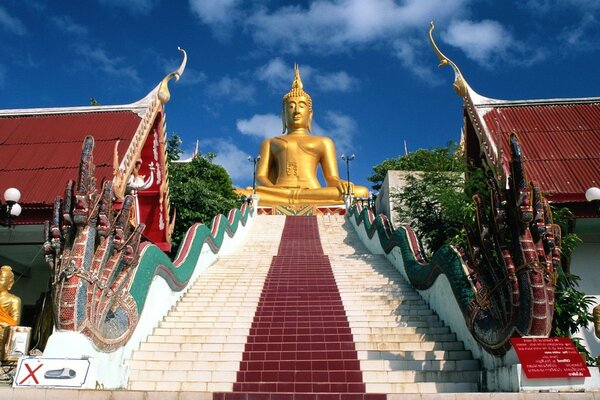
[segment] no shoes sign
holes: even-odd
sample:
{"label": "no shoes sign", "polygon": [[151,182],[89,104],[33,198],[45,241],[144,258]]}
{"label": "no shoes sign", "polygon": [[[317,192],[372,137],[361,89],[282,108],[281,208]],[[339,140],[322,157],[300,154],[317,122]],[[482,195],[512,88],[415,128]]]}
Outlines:
{"label": "no shoes sign", "polygon": [[90,368],[90,359],[71,359],[51,358],[29,357],[21,357],[18,362],[17,369],[13,383],[13,387],[71,387],[76,388],[81,387],[85,384]]}

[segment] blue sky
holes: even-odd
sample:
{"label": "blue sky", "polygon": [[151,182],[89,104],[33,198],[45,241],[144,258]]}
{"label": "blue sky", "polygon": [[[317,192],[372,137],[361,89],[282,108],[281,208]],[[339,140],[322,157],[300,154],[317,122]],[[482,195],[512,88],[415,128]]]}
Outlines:
{"label": "blue sky", "polygon": [[[357,154],[351,165],[351,181],[371,187],[366,179],[375,164],[403,153],[405,140],[409,151],[445,145],[449,140],[459,141],[462,122],[461,100],[452,91],[453,72],[450,68],[438,69],[438,61],[428,43],[429,20],[436,21],[435,37],[443,52],[457,64],[472,88],[482,95],[502,99],[593,97],[600,95],[600,2],[596,0],[324,0],[308,1],[260,0],[95,0],[79,1],[5,0],[0,3],[0,109],[88,105],[92,96],[104,105],[131,103],[143,97],[181,61],[178,45],[188,52],[188,65],[180,81],[170,83],[171,100],[167,105],[167,131],[179,133],[189,154],[198,139],[202,152],[215,152],[238,186],[251,185],[252,165],[246,158],[257,154],[261,139],[281,133],[281,98],[289,89],[293,76],[293,64],[298,62],[306,91],[312,96],[314,107],[313,134],[333,137],[339,153]],[[340,176],[346,176],[345,165],[340,161]]]}

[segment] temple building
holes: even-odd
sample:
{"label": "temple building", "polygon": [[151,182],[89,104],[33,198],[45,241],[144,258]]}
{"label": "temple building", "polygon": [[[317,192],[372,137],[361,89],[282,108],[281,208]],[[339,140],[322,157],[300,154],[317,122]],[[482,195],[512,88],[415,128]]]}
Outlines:
{"label": "temple building", "polygon": [[[557,208],[569,208],[574,217],[567,228],[569,232],[577,234],[582,241],[576,248],[572,256],[571,264],[566,266],[569,272],[581,277],[578,288],[595,299],[595,303],[600,303],[600,278],[597,273],[597,261],[600,254],[600,208],[597,202],[586,201],[586,190],[600,186],[600,98],[556,99],[509,101],[493,99],[481,96],[467,86],[464,101],[465,123],[463,137],[467,159],[477,161],[486,158],[506,175],[510,169],[508,138],[511,133],[516,132],[522,146],[524,161],[528,179],[537,182],[551,204]],[[590,322],[588,329],[580,333],[591,353],[597,356],[600,352],[600,342],[594,334],[594,327]]]}
{"label": "temple building", "polygon": [[42,293],[47,292],[50,273],[43,251],[45,221],[51,220],[56,197],[64,194],[66,181],[78,177],[83,142],[86,136],[93,136],[95,147],[94,155],[95,173],[98,185],[111,179],[118,204],[127,193],[135,196],[135,223],[145,223],[144,238],[165,251],[171,251],[171,221],[169,205],[168,174],[166,166],[166,144],[165,103],[169,100],[168,81],[173,78],[178,79],[185,67],[187,57],[184,52],[183,62],[178,70],[166,76],[156,87],[140,100],[125,105],[97,105],[70,107],[0,110],[0,173],[1,191],[16,187],[21,193],[20,205],[23,210],[19,216],[10,220],[4,214],[0,220],[0,265],[12,265],[16,281],[12,291],[23,299],[23,325],[33,326],[36,302]]}
{"label": "temple building", "polygon": [[[485,97],[477,93],[467,82],[456,65],[439,51],[430,33],[431,42],[442,65],[450,65],[455,71],[454,89],[463,100],[464,124],[461,141],[467,158],[477,166],[484,164],[494,166],[496,176],[507,178],[511,171],[509,140],[511,134],[516,134],[521,145],[524,166],[527,180],[536,182],[552,206],[558,208],[568,208],[574,216],[562,234],[575,233],[582,241],[573,252],[570,265],[563,266],[567,271],[581,278],[578,289],[593,297],[595,304],[600,304],[600,278],[597,272],[597,261],[600,255],[600,205],[598,200],[590,201],[586,200],[586,190],[600,187],[600,98],[590,98],[522,100],[503,100]],[[579,332],[583,342],[594,357],[600,355],[600,340],[595,336],[593,323],[589,323],[588,329]]]}

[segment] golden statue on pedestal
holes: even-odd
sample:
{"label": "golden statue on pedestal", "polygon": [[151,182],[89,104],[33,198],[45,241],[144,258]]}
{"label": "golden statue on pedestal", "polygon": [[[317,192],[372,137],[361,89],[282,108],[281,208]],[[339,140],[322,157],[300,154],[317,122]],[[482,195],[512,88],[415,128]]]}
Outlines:
{"label": "golden statue on pedestal", "polygon": [[[329,138],[310,135],[313,112],[311,97],[304,91],[297,64],[291,90],[283,98],[282,120],[284,129],[282,135],[264,140],[260,148],[260,158],[256,167],[256,192],[260,197],[259,205],[266,206],[307,204],[330,206],[344,204],[344,196],[350,193],[357,197],[367,197],[369,193],[368,188],[361,186],[355,186],[350,182],[339,178],[334,142]],[[320,164],[327,187],[322,187],[317,177],[317,169]],[[238,191],[247,196],[252,195],[252,189]]]}
{"label": "golden statue on pedestal", "polygon": [[593,318],[596,336],[600,339],[600,304],[596,306],[595,306],[593,310]]}
{"label": "golden statue on pedestal", "polygon": [[3,341],[4,329],[8,326],[15,326],[20,323],[21,309],[21,299],[9,292],[14,284],[14,274],[11,267],[7,265],[0,267],[0,343]]}

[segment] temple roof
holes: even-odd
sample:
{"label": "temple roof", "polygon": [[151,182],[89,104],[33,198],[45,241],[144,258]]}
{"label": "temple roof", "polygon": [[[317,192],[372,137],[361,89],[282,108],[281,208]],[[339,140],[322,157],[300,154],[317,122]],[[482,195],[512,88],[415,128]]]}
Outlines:
{"label": "temple roof", "polygon": [[37,109],[0,110],[0,180],[2,188],[15,187],[22,191],[21,205],[33,208],[39,207],[44,208],[51,206],[55,197],[62,194],[66,182],[77,177],[83,141],[86,135],[92,135],[95,139],[94,161],[98,180],[113,178],[113,156],[115,144],[120,139],[119,149],[122,154],[126,151],[141,122],[143,114],[148,107],[148,98],[128,105],[116,106],[70,107]]}
{"label": "temple roof", "polygon": [[487,153],[496,153],[500,142],[501,165],[504,171],[509,172],[509,155],[508,138],[511,132],[516,132],[522,147],[528,178],[537,182],[550,201],[562,203],[573,202],[585,202],[585,191],[592,186],[600,187],[600,98],[558,99],[522,101],[506,101],[485,98],[475,93],[469,87],[465,107],[471,107],[474,112],[471,118],[476,117],[482,139],[487,143]]}
{"label": "temple roof", "polygon": [[509,135],[515,132],[521,145],[527,178],[538,183],[542,191],[550,201],[558,203],[580,203],[571,207],[585,210],[575,210],[578,216],[592,216],[587,209],[585,195],[587,188],[600,186],[600,98],[551,99],[507,101],[485,97],[473,90],[464,78],[458,66],[442,53],[433,37],[434,25],[432,21],[429,32],[430,43],[442,66],[448,65],[453,69],[455,76],[453,87],[457,94],[463,98],[466,118],[463,143],[465,143],[468,157],[475,159],[482,155],[496,170],[499,179],[506,179],[510,174],[510,164]]}

